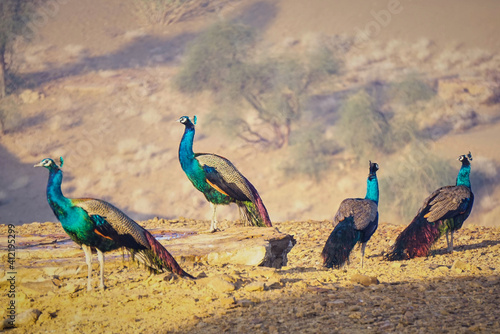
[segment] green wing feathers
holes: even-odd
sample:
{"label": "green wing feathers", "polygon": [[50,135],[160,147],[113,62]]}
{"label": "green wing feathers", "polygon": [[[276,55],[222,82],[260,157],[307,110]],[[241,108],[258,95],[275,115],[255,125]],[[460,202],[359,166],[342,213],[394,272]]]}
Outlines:
{"label": "green wing feathers", "polygon": [[139,244],[147,248],[149,244],[143,232],[144,229],[120,210],[111,204],[101,200],[95,199],[73,199],[72,201],[73,205],[77,206],[85,210],[89,216],[100,216],[115,230],[118,235],[130,235]]}

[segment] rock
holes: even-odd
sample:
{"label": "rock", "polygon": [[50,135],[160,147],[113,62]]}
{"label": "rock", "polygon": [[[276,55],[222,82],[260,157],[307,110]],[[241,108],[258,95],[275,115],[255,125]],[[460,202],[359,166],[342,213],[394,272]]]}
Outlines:
{"label": "rock", "polygon": [[249,307],[253,305],[254,304],[251,300],[247,299],[241,299],[236,302],[237,305],[243,307]]}
{"label": "rock", "polygon": [[220,301],[221,305],[227,306],[234,305],[235,303],[235,298],[233,297],[227,297],[225,298],[221,298]]}
{"label": "rock", "polygon": [[444,265],[441,265],[437,267],[436,270],[442,272],[448,272],[449,270],[449,268],[448,267]]}
{"label": "rock", "polygon": [[280,279],[272,279],[268,281],[266,285],[269,289],[279,289],[283,287],[283,284]]}
{"label": "rock", "polygon": [[256,291],[264,291],[266,286],[265,287],[265,283],[261,282],[251,282],[251,283],[245,286],[244,289],[247,291],[253,292]]}
{"label": "rock", "polygon": [[9,317],[2,322],[0,326],[0,330],[7,328],[18,327],[22,327],[29,326],[35,324],[39,317],[42,312],[37,309],[29,309],[17,315],[13,319]]}
{"label": "rock", "polygon": [[288,260],[287,255],[295,244],[296,242],[293,236],[280,232],[275,228],[229,228],[221,232],[210,234],[196,234],[181,238],[166,241],[166,248],[174,254],[183,254],[177,258],[189,260],[206,261],[210,265],[227,265],[225,264],[260,266],[276,268],[280,268],[286,265]]}
{"label": "rock", "polygon": [[234,284],[220,277],[214,276],[216,277],[208,277],[200,279],[197,280],[196,283],[209,288],[217,292],[227,292],[234,291],[236,288]]}
{"label": "rock", "polygon": [[351,276],[350,280],[354,283],[358,283],[364,286],[368,286],[374,284],[379,284],[378,278],[365,275],[357,274],[355,274]]}
{"label": "rock", "polygon": [[361,312],[353,312],[349,314],[349,318],[354,319],[361,319]]}
{"label": "rock", "polygon": [[471,265],[460,260],[455,260],[455,261],[452,266],[451,269],[457,272],[461,272],[472,269],[471,268]]}

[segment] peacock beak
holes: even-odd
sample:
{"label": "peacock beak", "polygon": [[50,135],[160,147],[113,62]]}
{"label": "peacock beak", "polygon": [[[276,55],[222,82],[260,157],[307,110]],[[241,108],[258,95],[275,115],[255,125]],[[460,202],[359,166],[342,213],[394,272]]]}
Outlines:
{"label": "peacock beak", "polygon": [[34,167],[43,167],[43,166],[42,162],[35,164]]}

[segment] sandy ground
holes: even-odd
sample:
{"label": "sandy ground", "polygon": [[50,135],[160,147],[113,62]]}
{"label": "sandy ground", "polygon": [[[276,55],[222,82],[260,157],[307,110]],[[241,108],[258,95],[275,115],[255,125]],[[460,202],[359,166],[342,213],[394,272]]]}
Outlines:
{"label": "sandy ground", "polygon": [[[335,332],[344,333],[419,333],[440,332],[447,333],[500,333],[500,314],[497,303],[500,293],[500,262],[497,256],[500,245],[500,229],[468,225],[456,234],[454,254],[445,254],[446,241],[439,240],[432,256],[399,262],[386,262],[381,257],[402,227],[385,224],[381,225],[368,244],[364,269],[360,268],[358,248],[354,250],[349,268],[341,270],[328,270],[320,267],[320,252],[331,230],[330,222],[304,221],[275,223],[280,231],[294,235],[298,243],[289,254],[288,266],[278,269],[233,265],[209,266],[205,263],[181,261],[181,265],[191,274],[201,277],[194,281],[175,277],[170,274],[150,275],[143,269],[122,260],[119,252],[107,254],[105,291],[85,292],[86,274],[83,252],[72,244],[34,252],[20,250],[16,264],[18,271],[18,282],[16,287],[18,312],[37,308],[41,313],[37,323],[8,331],[11,333],[58,333],[63,332],[86,333],[151,332],[162,333],[329,333]],[[148,228],[206,230],[209,222],[189,220],[157,220],[141,223]],[[59,224],[25,224],[16,229],[17,236],[56,235],[63,232]],[[94,261],[94,284],[96,284],[97,263]],[[54,250],[64,258],[54,261]],[[6,306],[6,296],[2,295],[0,302]],[[7,226],[1,225],[2,234]]]}

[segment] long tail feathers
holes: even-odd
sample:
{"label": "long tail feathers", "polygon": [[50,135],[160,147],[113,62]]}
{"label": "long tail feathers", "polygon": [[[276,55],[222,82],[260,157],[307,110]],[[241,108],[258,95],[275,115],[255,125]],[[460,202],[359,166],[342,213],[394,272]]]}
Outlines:
{"label": "long tail feathers", "polygon": [[254,198],[254,202],[243,202],[240,204],[238,204],[242,210],[246,218],[252,225],[260,227],[273,227],[266,208],[259,194],[255,188],[251,183],[247,181],[247,184],[251,191]]}
{"label": "long tail feathers", "polygon": [[353,219],[351,216],[338,223],[330,235],[325,245],[321,255],[323,259],[323,265],[328,268],[334,267],[338,269],[343,266],[348,259],[351,252],[354,247],[359,240],[361,235],[360,231],[356,230]]}
{"label": "long tail feathers", "polygon": [[[272,225],[270,221],[268,216],[263,218],[262,214],[257,205],[251,202],[247,201],[248,202],[241,202],[237,203],[239,207],[240,211],[240,217],[251,225],[259,227],[267,227],[265,226],[271,227]],[[267,214],[267,210],[265,213]],[[265,206],[264,209],[265,211]]]}
{"label": "long tail feathers", "polygon": [[195,278],[184,271],[179,265],[171,254],[166,250],[164,246],[159,243],[148,231],[144,231],[147,240],[150,246],[150,249],[136,251],[139,258],[143,262],[150,268],[157,271],[162,271],[165,269],[178,275],[182,277]]}
{"label": "long tail feathers", "polygon": [[424,217],[416,216],[413,220],[401,233],[397,238],[389,253],[385,257],[387,260],[392,261],[410,259],[416,257],[423,257],[428,255],[432,246],[439,238],[443,232],[441,227],[442,223],[440,221],[433,223],[428,222]]}

